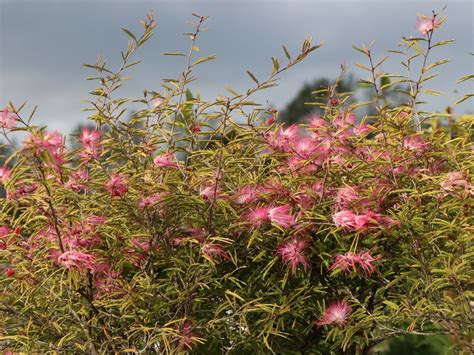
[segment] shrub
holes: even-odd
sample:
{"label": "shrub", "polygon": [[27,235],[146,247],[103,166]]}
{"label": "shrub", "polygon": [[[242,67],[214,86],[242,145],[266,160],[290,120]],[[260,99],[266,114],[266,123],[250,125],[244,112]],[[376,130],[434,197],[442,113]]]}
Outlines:
{"label": "shrub", "polygon": [[[10,104],[1,117],[7,145],[15,148],[0,171],[0,180],[7,193],[1,204],[0,348],[14,351],[109,352],[282,353],[328,353],[335,351],[366,353],[376,344],[397,334],[434,335],[450,333],[454,346],[471,352],[472,310],[470,283],[473,250],[472,201],[472,116],[459,120],[448,114],[449,125],[442,124],[446,116],[420,111],[420,95],[434,93],[422,88],[431,77],[431,69],[445,62],[427,63],[430,50],[449,41],[433,42],[433,35],[442,22],[437,15],[420,21],[421,38],[405,38],[396,53],[406,55],[404,66],[409,67],[418,59],[423,62],[419,79],[384,73],[374,56],[373,46],[356,48],[368,58],[369,79],[362,82],[373,87],[376,94],[372,104],[377,113],[368,124],[357,119],[348,93],[337,94],[337,83],[327,89],[323,115],[311,117],[306,124],[284,127],[277,123],[277,114],[251,101],[251,94],[276,85],[278,76],[318,48],[306,38],[301,51],[294,59],[284,47],[286,60],[272,58],[272,72],[265,81],[248,72],[255,86],[242,94],[229,89],[229,96],[207,102],[187,89],[195,67],[215,57],[193,59],[205,17],[194,15],[198,22],[192,33],[190,54],[167,53],[186,57],[186,68],[177,80],[164,80],[161,91],[145,91],[142,99],[119,98],[116,91],[126,82],[125,72],[138,62],[131,62],[134,52],[150,38],[156,23],[151,15],[142,23],[144,30],[139,37],[125,30],[130,39],[118,71],[107,67],[105,61],[91,65],[98,85],[90,102],[90,118],[95,126],[72,138],[80,143],[77,149],[68,149],[63,134],[35,126],[24,116],[25,108]],[[398,83],[407,83],[406,104],[392,108],[383,95]],[[15,147],[8,134],[19,130],[27,135],[21,147]],[[128,121],[123,118],[128,103],[143,104]]]}

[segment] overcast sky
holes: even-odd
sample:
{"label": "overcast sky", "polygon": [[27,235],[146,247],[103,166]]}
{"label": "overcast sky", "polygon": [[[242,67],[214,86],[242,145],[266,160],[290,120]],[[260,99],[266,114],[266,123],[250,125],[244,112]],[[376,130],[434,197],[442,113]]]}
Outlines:
{"label": "overcast sky", "polygon": [[[448,57],[453,61],[445,66],[440,77],[433,80],[429,87],[447,92],[443,97],[431,98],[430,109],[441,110],[463,93],[474,90],[469,82],[459,86],[460,93],[454,93],[456,80],[463,75],[474,73],[474,58],[467,53],[474,52],[473,41],[474,0],[417,1],[413,0],[348,0],[314,1],[305,0],[189,0],[0,0],[0,106],[4,107],[10,99],[16,104],[26,100],[32,105],[39,105],[37,122],[67,132],[86,119],[88,115],[80,110],[86,106],[79,100],[86,99],[93,85],[83,79],[93,73],[81,64],[95,62],[99,54],[117,63],[122,49],[126,47],[127,38],[119,29],[125,26],[137,32],[141,27],[137,24],[150,10],[154,11],[158,24],[155,35],[138,53],[136,58],[145,61],[129,73],[133,78],[125,91],[127,96],[139,98],[144,88],[158,91],[161,78],[177,77],[185,64],[182,58],[160,56],[165,51],[187,51],[189,39],[181,35],[190,28],[186,21],[191,20],[191,11],[210,16],[206,26],[211,30],[203,35],[198,44],[202,55],[217,54],[217,61],[203,64],[196,73],[199,79],[198,87],[203,97],[210,98],[224,92],[223,87],[227,85],[238,90],[244,90],[252,84],[245,72],[248,68],[258,77],[264,77],[271,68],[271,55],[282,56],[281,45],[285,44],[292,51],[298,50],[305,36],[312,35],[315,42],[325,42],[323,46],[308,59],[283,76],[279,86],[258,97],[261,102],[268,102],[282,109],[295,95],[304,82],[321,77],[336,78],[341,63],[346,63],[357,78],[365,75],[352,64],[364,58],[351,47],[376,40],[376,53],[382,57],[385,49],[394,49],[402,36],[418,36],[416,28],[416,12],[430,14],[431,10],[438,10],[446,4],[448,20],[436,36],[438,40],[456,38],[455,44],[441,49],[435,53],[432,60]],[[384,64],[385,71],[398,72],[404,71],[396,57]],[[474,111],[472,100],[459,106],[457,112]]]}

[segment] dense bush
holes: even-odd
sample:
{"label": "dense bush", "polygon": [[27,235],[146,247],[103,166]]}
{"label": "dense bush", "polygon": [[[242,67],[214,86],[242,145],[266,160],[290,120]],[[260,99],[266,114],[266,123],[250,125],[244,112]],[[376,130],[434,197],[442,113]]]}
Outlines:
{"label": "dense bush", "polygon": [[[433,69],[445,62],[429,63],[428,54],[434,48],[450,41],[433,42],[433,35],[442,22],[438,14],[420,20],[421,38],[404,38],[395,55],[403,55],[404,67],[411,68],[421,62],[419,78],[383,73],[371,46],[356,48],[368,58],[368,65],[357,64],[368,71],[370,78],[361,83],[372,86],[376,95],[371,105],[377,112],[370,125],[356,118],[350,95],[337,93],[337,82],[328,88],[323,115],[310,117],[307,124],[285,127],[277,123],[277,114],[249,100],[253,93],[276,85],[277,77],[316,49],[307,38],[300,53],[293,59],[284,47],[286,60],[274,59],[270,76],[263,81],[248,73],[255,85],[244,94],[229,90],[229,96],[206,102],[186,88],[193,78],[193,68],[214,57],[192,59],[205,17],[194,15],[197,20],[189,54],[167,53],[185,57],[187,67],[177,80],[165,80],[160,91],[145,91],[142,99],[119,98],[116,92],[125,81],[133,53],[152,35],[155,23],[151,15],[143,22],[144,32],[139,37],[126,30],[131,39],[119,70],[109,69],[104,62],[91,65],[98,85],[89,104],[94,128],[81,131],[78,149],[68,149],[64,135],[32,124],[23,107],[15,107],[11,102],[0,119],[9,146],[15,149],[0,171],[0,181],[7,192],[1,203],[0,349],[13,351],[110,352],[281,353],[365,353],[385,339],[402,334],[433,335],[449,333],[454,349],[472,351],[472,285],[473,197],[472,118],[422,112],[420,96],[438,93],[423,88]],[[384,95],[399,84],[407,84],[405,104],[393,108]],[[17,148],[9,136],[18,130],[26,134],[23,145]],[[142,104],[129,121],[124,118],[127,103]]]}

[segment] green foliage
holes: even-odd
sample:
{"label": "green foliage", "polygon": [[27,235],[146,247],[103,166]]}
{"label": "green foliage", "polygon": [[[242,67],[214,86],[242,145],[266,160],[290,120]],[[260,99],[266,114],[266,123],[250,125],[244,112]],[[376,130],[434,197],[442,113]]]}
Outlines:
{"label": "green foliage", "polygon": [[[139,353],[319,354],[342,353],[366,354],[382,341],[403,335],[449,335],[454,351],[472,351],[473,204],[472,116],[449,116],[448,125],[442,125],[439,115],[421,111],[424,73],[418,78],[399,77],[410,86],[403,105],[395,107],[386,101],[382,91],[391,89],[395,76],[378,69],[385,59],[375,61],[373,45],[356,49],[367,56],[369,77],[365,82],[375,93],[369,104],[375,108],[371,125],[357,124],[352,112],[362,105],[352,101],[351,94],[337,91],[342,76],[320,96],[320,120],[285,129],[281,124],[263,121],[269,113],[250,99],[254,93],[277,85],[278,75],[297,64],[320,46],[305,38],[300,54],[292,55],[283,47],[284,60],[273,57],[269,77],[260,79],[249,73],[253,86],[241,93],[228,89],[230,94],[208,102],[187,88],[194,80],[193,68],[213,58],[195,58],[205,17],[193,14],[196,19],[190,38],[190,53],[182,55],[186,66],[177,79],[165,79],[158,90],[146,90],[139,99],[116,97],[118,88],[125,84],[135,51],[150,38],[156,23],[150,14],[144,22],[141,36],[124,30],[130,40],[117,70],[102,62],[91,65],[97,85],[89,102],[90,121],[95,129],[75,137],[81,143],[68,150],[58,133],[53,133],[24,119],[26,108],[9,105],[18,125],[11,130],[28,134],[23,146],[16,147],[5,163],[9,170],[0,177],[8,196],[1,199],[0,222],[0,350],[20,352]],[[426,71],[428,53],[434,46],[429,37],[404,39],[403,49],[417,53],[408,63],[420,58]],[[143,104],[126,120],[127,103]],[[358,262],[344,267],[337,263],[346,254]],[[343,313],[333,307],[336,301],[347,307]]]}

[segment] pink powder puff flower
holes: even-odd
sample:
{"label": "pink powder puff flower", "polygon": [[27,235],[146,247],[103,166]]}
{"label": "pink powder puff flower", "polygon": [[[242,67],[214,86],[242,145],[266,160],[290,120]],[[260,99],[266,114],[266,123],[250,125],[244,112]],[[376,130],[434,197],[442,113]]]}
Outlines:
{"label": "pink powder puff flower", "polygon": [[194,228],[189,228],[182,230],[183,235],[178,237],[174,238],[173,243],[174,246],[180,246],[189,240],[194,240],[198,242],[199,243],[204,243],[205,239],[205,237],[208,233],[206,229],[193,227]]}
{"label": "pink powder puff flower", "polygon": [[36,152],[43,150],[47,150],[52,153],[59,153],[60,150],[64,148],[63,143],[63,138],[61,134],[55,130],[44,135],[39,135],[35,133],[30,134],[25,140],[25,148],[30,149]]}
{"label": "pink powder puff flower", "polygon": [[5,271],[5,275],[8,277],[12,277],[15,273],[15,271],[12,267],[8,267]]}
{"label": "pink powder puff flower", "polygon": [[291,215],[289,213],[290,209],[290,205],[282,205],[284,206],[274,207],[269,209],[268,212],[268,217],[270,221],[281,227],[286,228],[290,227],[296,224],[295,218]]}
{"label": "pink powder puff flower", "polygon": [[147,209],[151,208],[155,206],[162,201],[162,194],[158,193],[157,193],[150,195],[141,197],[138,203],[138,207],[142,209]]}
{"label": "pink powder puff flower", "polygon": [[191,130],[194,134],[195,133],[201,132],[201,128],[202,129],[200,124],[198,123],[194,123]]}
{"label": "pink powder puff flower", "polygon": [[5,108],[2,112],[0,116],[0,128],[5,129],[10,129],[15,128],[15,124],[18,118],[18,117],[15,113],[9,112],[8,108]]}
{"label": "pink powder puff flower", "polygon": [[96,260],[94,256],[89,254],[76,251],[67,251],[59,255],[58,259],[58,263],[67,269],[69,269],[73,267],[83,271],[83,270],[88,269],[92,271],[94,270],[94,264]]}
{"label": "pink powder puff flower", "polygon": [[292,273],[295,274],[299,264],[303,265],[304,270],[306,271],[309,265],[308,261],[304,255],[306,250],[310,245],[309,241],[305,239],[300,239],[296,238],[283,242],[276,250],[276,254],[280,255],[285,265],[290,264],[291,266]]}
{"label": "pink powder puff flower", "polygon": [[369,251],[365,251],[358,254],[351,252],[346,252],[348,253],[338,255],[334,257],[334,261],[328,269],[330,271],[335,269],[339,269],[343,272],[348,272],[351,270],[349,269],[356,270],[357,265],[368,275],[372,274],[376,269],[372,262],[380,259],[380,256],[373,257]]}
{"label": "pink powder puff flower", "polygon": [[230,256],[227,251],[225,251],[222,245],[215,243],[204,243],[201,247],[201,251],[204,256],[205,257],[213,262],[214,262],[219,259],[223,260],[224,259],[230,259]]}
{"label": "pink powder puff flower", "polygon": [[314,203],[313,198],[309,195],[307,191],[301,191],[294,194],[293,193],[292,199],[298,206],[298,207],[302,209],[307,210],[311,209],[314,205]]}
{"label": "pink powder puff flower", "polygon": [[101,132],[97,130],[89,130],[88,128],[84,128],[81,134],[80,139],[84,149],[79,153],[80,157],[87,161],[93,158],[97,158],[100,154],[100,142]]}
{"label": "pink powder puff flower", "polygon": [[22,184],[18,186],[17,186],[14,192],[7,191],[7,199],[17,199],[28,195],[37,190],[38,186],[35,184]]}
{"label": "pink powder puff flower", "polygon": [[259,189],[259,191],[263,194],[268,195],[285,196],[289,196],[290,194],[289,190],[278,180],[276,179],[268,179]]}
{"label": "pink powder puff flower", "polygon": [[353,133],[357,136],[361,136],[366,134],[372,131],[374,129],[364,123],[362,123],[357,126],[353,128]]}
{"label": "pink powder puff flower", "polygon": [[356,231],[376,227],[388,229],[394,226],[400,226],[400,222],[392,219],[392,218],[376,213],[369,211],[363,214],[356,214],[350,210],[341,210],[333,215],[333,220],[336,226],[356,230]]}
{"label": "pink powder puff flower", "polygon": [[355,123],[356,119],[356,117],[354,113],[348,113],[341,111],[340,111],[333,121],[332,124],[336,127],[340,129],[342,128],[344,129],[352,127]]}
{"label": "pink powder puff flower", "polygon": [[298,137],[299,133],[299,129],[298,125],[294,124],[289,127],[285,129],[281,128],[276,132],[264,132],[263,137],[267,143],[272,149],[276,150],[289,151],[290,149],[290,143],[294,142],[297,137]]}
{"label": "pink powder puff flower", "polygon": [[269,208],[267,207],[257,207],[253,209],[252,209],[246,214],[245,219],[253,223],[252,226],[254,227],[258,227],[265,223],[269,221]]}
{"label": "pink powder puff flower", "polygon": [[0,226],[0,238],[2,238],[6,236],[11,233],[12,233],[12,229],[10,227],[6,226]]}
{"label": "pink powder puff flower", "polygon": [[441,23],[434,15],[432,18],[418,17],[417,24],[417,28],[422,34],[426,36],[436,28],[438,28],[441,24]]}
{"label": "pink powder puff flower", "polygon": [[299,126],[296,124],[292,124],[291,126],[285,129],[281,128],[280,127],[279,135],[281,138],[282,139],[287,141],[291,141],[298,137],[299,133]]}
{"label": "pink powder puff flower", "polygon": [[87,171],[85,170],[78,170],[80,171],[72,172],[68,180],[65,184],[65,187],[74,191],[78,193],[86,190],[88,181],[89,181],[89,175]]}
{"label": "pink powder puff flower", "polygon": [[53,131],[46,134],[43,139],[42,144],[43,147],[49,150],[55,150],[58,148],[62,148],[63,146],[63,137],[60,133],[56,131]]}
{"label": "pink powder puff flower", "polygon": [[364,252],[360,252],[358,256],[358,264],[367,275],[369,275],[373,273],[376,269],[376,268],[373,264],[373,262],[380,259],[381,257],[379,256],[373,257],[368,250]]}
{"label": "pink powder puff flower", "polygon": [[0,184],[5,184],[8,179],[9,179],[11,172],[11,170],[6,167],[1,167],[0,170]]}
{"label": "pink powder puff flower", "polygon": [[257,187],[255,186],[245,186],[239,190],[238,191],[234,196],[233,199],[235,203],[240,204],[248,204],[257,200],[259,191]]}
{"label": "pink powder puff flower", "polygon": [[320,115],[316,115],[311,118],[309,123],[309,127],[314,130],[321,130],[326,129],[328,125],[326,121],[323,119],[318,116]]}
{"label": "pink powder puff flower", "polygon": [[371,227],[376,227],[382,220],[382,215],[369,211],[364,214],[359,215],[355,215],[354,220],[354,229],[356,230],[360,230],[365,229]]}
{"label": "pink powder puff flower", "polygon": [[404,148],[410,151],[416,151],[421,153],[424,152],[429,149],[430,145],[421,135],[412,135],[414,136],[405,137],[403,141],[403,144]]}
{"label": "pink powder puff flower", "polygon": [[220,197],[223,193],[223,189],[219,187],[214,184],[210,185],[204,185],[200,186],[200,194],[199,192],[200,197],[206,200],[212,199]]}
{"label": "pink powder puff flower", "polygon": [[179,328],[176,324],[175,328],[179,333],[179,339],[174,340],[173,343],[177,343],[178,347],[183,350],[188,351],[193,348],[195,344],[197,339],[199,339],[199,334],[193,331],[194,326],[190,321],[186,320]]}
{"label": "pink powder puff flower", "polygon": [[351,307],[346,301],[342,300],[331,304],[327,307],[322,317],[316,324],[319,326],[326,325],[330,325],[334,324],[343,327],[347,322],[348,318],[351,313]]}
{"label": "pink powder puff flower", "polygon": [[474,195],[474,189],[471,183],[467,174],[461,171],[455,171],[453,172],[449,172],[441,183],[440,185],[443,190],[448,194],[453,194],[457,192],[466,192]]}
{"label": "pink powder puff flower", "polygon": [[95,129],[93,129],[83,128],[80,136],[81,144],[85,147],[92,146],[96,147],[100,146],[100,142],[101,132]]}
{"label": "pink powder puff flower", "polygon": [[352,267],[353,271],[356,267],[356,266],[359,261],[359,256],[352,252],[348,252],[345,254],[341,254],[334,257],[334,261],[328,269],[330,271],[335,269],[339,269],[343,272],[349,272]]}
{"label": "pink powder puff flower", "polygon": [[121,196],[128,192],[128,182],[126,177],[120,174],[112,174],[108,181],[104,187],[107,191],[109,191],[112,196],[112,197]]}
{"label": "pink powder puff flower", "polygon": [[310,159],[318,150],[318,148],[313,139],[309,138],[303,138],[299,139],[294,143],[292,145],[295,154],[299,157],[303,159]]}
{"label": "pink powder puff flower", "polygon": [[355,228],[355,219],[356,215],[353,211],[349,210],[341,210],[333,215],[333,221],[337,227],[352,228],[350,229]]}
{"label": "pink powder puff flower", "polygon": [[170,153],[164,153],[154,158],[154,164],[159,167],[168,168],[172,168],[176,169],[180,167],[179,166],[177,162],[175,161],[173,153],[169,152]]}
{"label": "pink powder puff flower", "polygon": [[348,187],[339,188],[337,192],[335,199],[339,207],[348,207],[352,205],[356,201],[360,200],[360,196],[357,191],[357,187],[356,187],[346,186]]}

